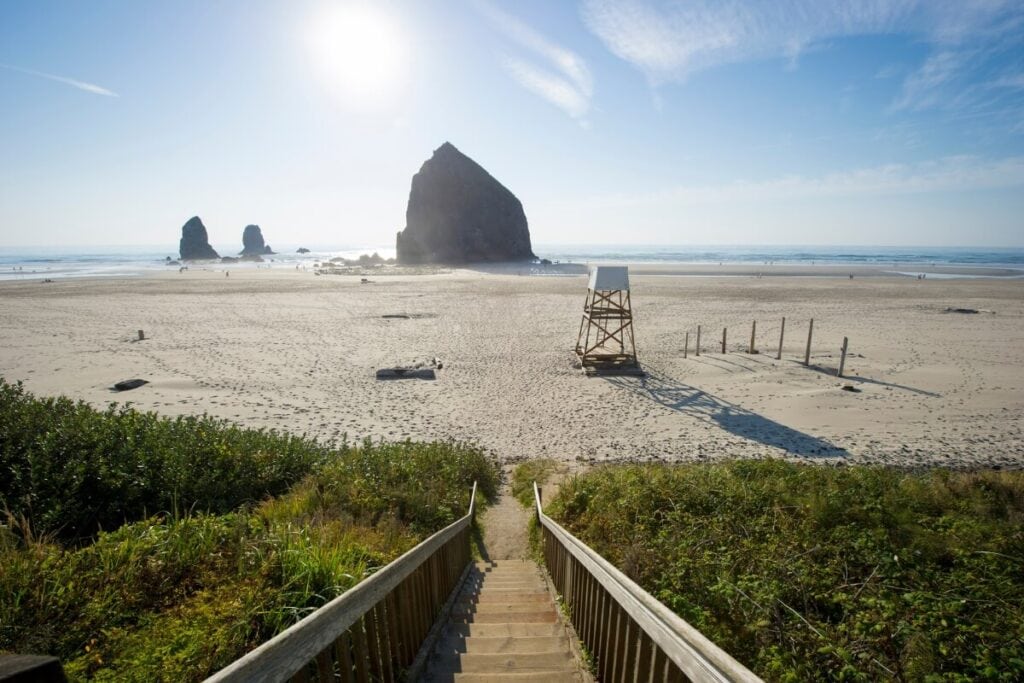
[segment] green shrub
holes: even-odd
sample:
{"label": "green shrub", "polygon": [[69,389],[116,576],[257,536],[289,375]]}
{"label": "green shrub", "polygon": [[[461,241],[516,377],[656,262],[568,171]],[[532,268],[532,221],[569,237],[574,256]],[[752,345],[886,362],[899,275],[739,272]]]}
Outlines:
{"label": "green shrub", "polygon": [[324,463],[332,451],[312,440],[263,429],[244,429],[207,416],[168,418],[112,404],[104,412],[66,398],[37,399],[17,385],[0,380],[0,507],[28,519],[37,533],[56,534],[63,540],[86,540],[101,529],[109,530],[160,512],[179,513],[190,510],[220,513],[281,493]]}
{"label": "green shrub", "polygon": [[829,468],[772,461],[740,461],[717,465],[604,466],[565,482],[548,512],[733,656],[767,679],[1019,680],[1024,674],[1024,472],[1000,472],[911,474],[877,467]]}
{"label": "green shrub", "polygon": [[[189,681],[202,679],[305,616],[467,511],[472,481],[478,481],[480,507],[497,494],[498,465],[479,448],[456,443],[369,442],[332,451],[311,441],[260,430],[242,430],[207,417],[170,420],[120,407],[99,412],[65,399],[38,400],[0,379],[0,490],[9,509],[0,526],[0,650],[59,656],[72,679]],[[158,498],[167,482],[173,482],[174,499]],[[91,529],[91,544],[61,543],[60,539],[78,541]]]}

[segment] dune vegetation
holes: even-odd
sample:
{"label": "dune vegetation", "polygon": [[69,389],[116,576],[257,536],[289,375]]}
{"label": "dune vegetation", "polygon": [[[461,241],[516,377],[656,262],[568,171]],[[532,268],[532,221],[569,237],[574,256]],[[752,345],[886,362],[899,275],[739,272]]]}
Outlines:
{"label": "dune vegetation", "polygon": [[1024,473],[1000,471],[911,473],[878,467],[825,467],[773,461],[738,461],[721,464],[603,466],[564,481],[557,497],[546,506],[548,513],[740,661],[768,680],[1021,680],[1024,676]]}
{"label": "dune vegetation", "polygon": [[208,417],[169,419],[115,405],[102,412],[66,399],[39,399],[0,379],[0,501],[6,516],[0,531],[0,651],[58,655],[72,680],[201,680],[350,587],[427,536],[465,514],[472,482],[478,481],[482,500],[496,495],[499,472],[493,460],[477,447],[452,443],[345,443],[328,445],[271,431],[242,429]]}

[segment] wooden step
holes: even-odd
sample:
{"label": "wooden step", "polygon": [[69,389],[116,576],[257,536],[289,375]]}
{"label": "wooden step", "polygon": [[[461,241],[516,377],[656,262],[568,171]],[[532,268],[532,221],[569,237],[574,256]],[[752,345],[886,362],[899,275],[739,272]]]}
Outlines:
{"label": "wooden step", "polygon": [[539,591],[527,591],[491,590],[474,595],[466,596],[459,602],[467,602],[480,604],[496,602],[537,603],[547,603],[551,601],[550,593]]}
{"label": "wooden step", "polygon": [[555,672],[501,673],[454,673],[450,680],[459,683],[568,683],[583,681],[582,676],[579,672],[557,671]]}
{"label": "wooden step", "polygon": [[474,623],[451,624],[450,628],[452,633],[458,634],[467,638],[471,637],[490,638],[511,637],[520,638],[561,636],[565,634],[564,629],[560,624],[551,622],[519,623]]}
{"label": "wooden step", "polygon": [[525,652],[517,654],[495,653],[467,653],[460,655],[459,660],[461,673],[503,673],[540,671],[544,672],[561,671],[575,671],[576,667],[571,653],[567,648],[560,652]]}
{"label": "wooden step", "polygon": [[513,613],[547,611],[554,608],[550,600],[543,602],[528,601],[520,602],[502,600],[498,601],[483,601],[475,603],[465,602],[456,603],[455,608],[456,613],[482,614],[487,613],[504,613],[509,614]]}
{"label": "wooden step", "polygon": [[511,636],[495,637],[483,637],[479,636],[467,637],[456,634],[451,634],[441,642],[438,649],[439,653],[469,653],[494,654],[498,653],[515,654],[530,652],[562,652],[570,650],[568,639],[565,635],[553,636],[533,636],[515,637]]}
{"label": "wooden step", "polygon": [[530,681],[541,683],[584,680],[547,584],[539,568],[531,561],[502,561],[476,564],[457,599],[444,632],[434,649],[426,680],[436,683],[441,682],[482,683],[486,681]]}
{"label": "wooden step", "polygon": [[540,611],[509,613],[453,613],[452,621],[456,623],[557,623],[557,612],[552,608],[548,610]]}

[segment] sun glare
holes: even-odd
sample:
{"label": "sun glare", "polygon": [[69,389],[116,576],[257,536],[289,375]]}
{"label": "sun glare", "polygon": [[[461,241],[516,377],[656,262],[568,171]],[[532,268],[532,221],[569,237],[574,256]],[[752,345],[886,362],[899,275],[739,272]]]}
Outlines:
{"label": "sun glare", "polygon": [[408,66],[406,41],[395,18],[379,8],[363,2],[346,2],[334,5],[317,17],[311,29],[309,43],[317,70],[346,105],[361,108],[376,108],[388,103],[399,93],[407,75]]}

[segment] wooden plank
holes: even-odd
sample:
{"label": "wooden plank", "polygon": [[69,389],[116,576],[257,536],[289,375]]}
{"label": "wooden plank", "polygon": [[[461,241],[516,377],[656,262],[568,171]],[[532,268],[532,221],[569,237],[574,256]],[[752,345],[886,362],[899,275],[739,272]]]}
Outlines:
{"label": "wooden plank", "polygon": [[384,668],[382,663],[380,642],[375,613],[375,608],[369,611],[364,615],[363,619],[366,631],[369,661],[369,673],[374,680],[382,680]]}
{"label": "wooden plank", "polygon": [[289,678],[290,683],[310,683],[309,670],[309,665],[305,664]]}
{"label": "wooden plank", "polygon": [[620,681],[624,679],[626,663],[624,659],[625,649],[625,644],[628,631],[627,617],[620,605],[616,603],[613,608],[613,618],[615,625],[615,634],[613,637],[613,663],[612,674],[610,680],[615,681]]}
{"label": "wooden plank", "polygon": [[331,648],[327,648],[316,657],[317,676],[317,680],[323,682],[334,681],[334,665],[331,656]]}
{"label": "wooden plank", "polygon": [[641,630],[638,630],[638,652],[636,660],[634,683],[651,683],[655,648],[649,636]]}
{"label": "wooden plank", "polygon": [[621,646],[624,665],[620,679],[625,683],[632,683],[637,667],[637,639],[639,628],[628,615],[623,611],[626,630],[624,639]]}
{"label": "wooden plank", "polygon": [[350,640],[347,631],[339,636],[334,645],[335,649],[335,657],[338,664],[341,680],[344,683],[354,683],[354,674],[352,662]]}
{"label": "wooden plank", "polygon": [[368,651],[365,633],[361,621],[357,621],[350,630],[354,644],[353,660],[357,683],[368,683],[369,679],[368,670]]}
{"label": "wooden plank", "polygon": [[382,667],[382,676],[383,680],[395,680],[396,676],[393,659],[393,653],[391,641],[390,622],[386,613],[386,601],[381,601],[374,608],[374,617],[377,628],[379,642]]}

